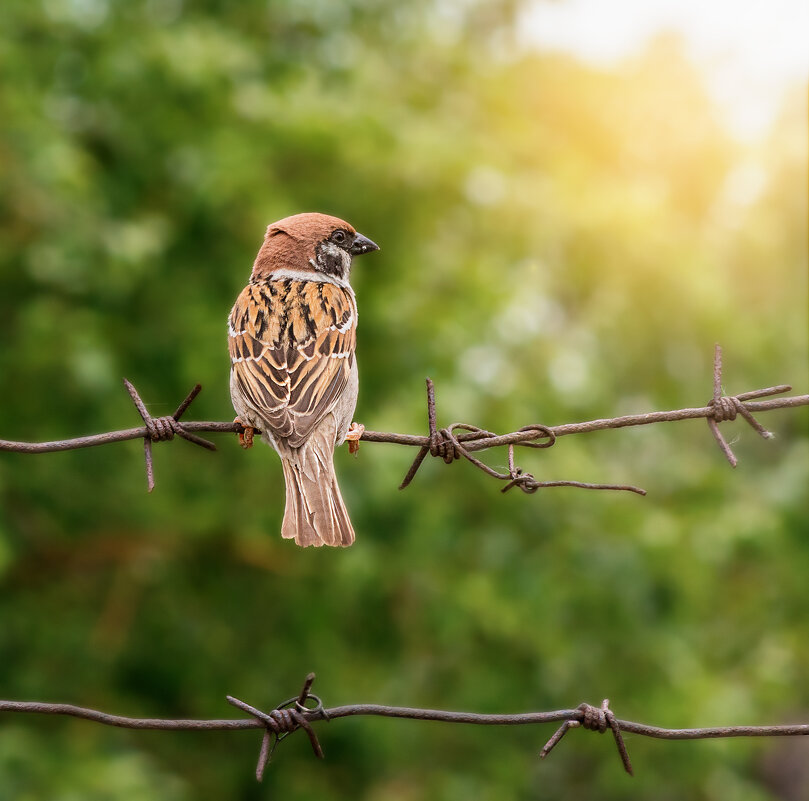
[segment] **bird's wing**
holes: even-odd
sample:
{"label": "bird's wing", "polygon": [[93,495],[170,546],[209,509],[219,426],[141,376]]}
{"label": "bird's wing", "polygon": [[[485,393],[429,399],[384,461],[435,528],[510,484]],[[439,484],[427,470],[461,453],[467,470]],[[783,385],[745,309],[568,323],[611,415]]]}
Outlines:
{"label": "bird's wing", "polygon": [[249,284],[236,301],[229,320],[229,346],[234,382],[244,400],[268,426],[274,437],[286,440],[290,447],[299,447],[307,438],[316,424],[332,410],[346,386],[355,359],[357,313],[354,298],[350,290],[329,282],[283,279]]}

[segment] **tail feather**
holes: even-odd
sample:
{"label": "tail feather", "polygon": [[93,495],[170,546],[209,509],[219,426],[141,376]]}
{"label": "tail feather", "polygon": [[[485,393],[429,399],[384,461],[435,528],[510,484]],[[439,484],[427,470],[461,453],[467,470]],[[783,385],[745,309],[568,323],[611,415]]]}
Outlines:
{"label": "tail feather", "polygon": [[299,546],[350,546],[354,541],[355,535],[337,483],[332,460],[332,451],[326,438],[315,433],[303,447],[280,454],[286,485],[286,505],[282,528],[282,537],[295,540]]}

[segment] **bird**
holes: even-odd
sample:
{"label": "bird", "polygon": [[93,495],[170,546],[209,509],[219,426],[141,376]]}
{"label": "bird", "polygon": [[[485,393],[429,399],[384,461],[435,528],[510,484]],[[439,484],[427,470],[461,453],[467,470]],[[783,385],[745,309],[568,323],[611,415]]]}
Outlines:
{"label": "bird", "polygon": [[365,427],[352,422],[358,395],[358,372],[355,352],[358,315],[356,297],[349,281],[353,257],[379,250],[379,246],[338,217],[317,213],[300,213],[268,225],[248,283],[237,298],[229,317],[230,390],[243,448],[251,447],[255,429],[280,456],[286,488],[285,510],[281,530],[282,538],[293,539],[300,546],[350,546],[356,536],[338,486],[333,461],[334,449],[348,439],[350,451],[355,452]]}

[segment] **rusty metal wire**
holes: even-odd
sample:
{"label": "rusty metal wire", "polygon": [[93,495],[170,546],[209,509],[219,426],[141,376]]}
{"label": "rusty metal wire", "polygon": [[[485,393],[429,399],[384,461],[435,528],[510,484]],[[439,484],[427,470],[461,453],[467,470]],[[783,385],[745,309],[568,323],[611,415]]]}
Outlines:
{"label": "rusty metal wire", "polygon": [[540,752],[540,758],[544,759],[561,740],[570,728],[581,726],[586,729],[604,734],[609,727],[612,732],[625,771],[630,775],[634,775],[630,759],[626,748],[618,721],[609,707],[609,699],[604,699],[600,708],[584,703],[580,704],[576,711],[581,712],[581,718],[572,718],[564,721]]}
{"label": "rusty metal wire", "polygon": [[154,488],[154,476],[152,452],[152,442],[170,441],[175,434],[192,443],[210,450],[216,450],[216,446],[211,442],[187,431],[179,420],[201,390],[201,385],[197,384],[179,406],[173,415],[159,418],[152,417],[134,386],[125,378],[124,384],[136,408],[145,424],[146,432],[144,439],[144,447],[148,492],[152,492]]}
{"label": "rusty metal wire", "polygon": [[[429,429],[428,444],[421,447],[399,488],[404,489],[409,485],[428,453],[433,456],[442,458],[447,465],[462,456],[483,472],[497,479],[509,482],[500,490],[504,493],[516,486],[526,493],[531,494],[541,487],[570,486],[586,489],[623,490],[645,495],[645,490],[628,485],[592,484],[575,481],[537,481],[534,476],[515,465],[514,445],[540,449],[552,447],[556,441],[556,435],[551,428],[538,424],[526,426],[513,433],[522,437],[507,444],[509,473],[500,473],[471,455],[470,451],[476,443],[483,443],[483,447],[489,447],[486,442],[498,437],[493,433],[467,424],[455,423],[446,428],[437,429],[434,383],[428,377],[426,381],[427,389],[428,423]],[[456,437],[454,433],[458,429],[469,433]]]}
{"label": "rusty metal wire", "polygon": [[[722,367],[721,347],[717,344],[715,349],[713,395],[707,406],[638,414],[551,426],[532,424],[502,436],[466,423],[456,423],[438,429],[434,385],[427,378],[428,436],[365,430],[360,439],[365,442],[386,443],[416,447],[420,449],[399,488],[403,489],[410,484],[428,454],[447,463],[463,458],[488,475],[505,482],[503,493],[517,486],[525,493],[533,493],[542,488],[566,486],[588,489],[630,491],[644,496],[645,490],[632,485],[596,484],[565,480],[540,481],[514,463],[514,446],[542,449],[552,447],[560,437],[602,430],[702,418],[706,419],[714,438],[732,466],[736,467],[737,459],[719,429],[719,424],[741,415],[752,428],[765,438],[774,436],[754,419],[753,413],[809,405],[809,394],[762,401],[758,399],[791,391],[791,385],[779,385],[730,396],[721,395]],[[151,443],[170,440],[175,435],[211,450],[217,450],[214,444],[198,436],[196,432],[227,433],[244,433],[241,423],[204,421],[179,423],[179,419],[200,391],[200,385],[196,386],[171,417],[152,418],[131,382],[125,381],[125,386],[144,422],[144,426],[65,440],[46,442],[0,441],[0,450],[24,453],[43,453],[83,448],[143,438],[149,492],[155,487]],[[508,473],[500,473],[473,456],[474,452],[502,446],[508,447]]]}
{"label": "rusty metal wire", "polygon": [[[265,726],[256,772],[257,781],[262,781],[265,770],[271,759],[277,745],[284,738],[298,729],[303,728],[309,737],[313,752],[317,758],[324,759],[324,754],[316,734],[311,726],[310,719],[325,720],[330,719],[320,698],[309,691],[315,678],[315,673],[309,673],[299,695],[283,702],[267,713],[231,696],[227,696],[227,702],[251,715]],[[311,700],[315,702],[315,707],[307,707],[306,703]]]}
{"label": "rusty metal wire", "polygon": [[66,704],[0,700],[0,713],[30,713],[76,717],[109,726],[132,729],[161,730],[216,730],[227,731],[264,729],[256,773],[260,782],[278,742],[302,728],[308,736],[315,756],[322,759],[324,754],[312,724],[346,717],[371,716],[476,725],[530,725],[548,723],[562,723],[540,751],[539,757],[545,759],[570,729],[579,727],[601,733],[611,730],[624,770],[633,776],[633,769],[622,735],[628,733],[662,740],[690,740],[747,737],[809,736],[809,724],[710,727],[683,729],[669,729],[617,718],[611,710],[606,698],[598,708],[584,702],[574,709],[510,714],[487,714],[369,704],[355,704],[325,708],[320,698],[310,692],[315,675],[310,673],[298,695],[279,704],[267,713],[229,695],[227,701],[251,716],[245,719],[173,719],[137,718],[112,715],[98,710]]}

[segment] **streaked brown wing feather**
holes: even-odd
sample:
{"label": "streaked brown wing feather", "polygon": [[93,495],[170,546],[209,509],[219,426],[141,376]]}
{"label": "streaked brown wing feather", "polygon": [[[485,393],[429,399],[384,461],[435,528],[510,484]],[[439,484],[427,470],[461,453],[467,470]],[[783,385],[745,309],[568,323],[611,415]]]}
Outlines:
{"label": "streaked brown wing feather", "polygon": [[279,280],[248,285],[238,298],[231,313],[229,347],[235,382],[245,401],[266,423],[274,435],[288,440],[291,447],[298,447],[309,435],[313,427],[332,410],[347,383],[353,364],[356,341],[356,311],[351,293],[333,284],[308,281]]}

